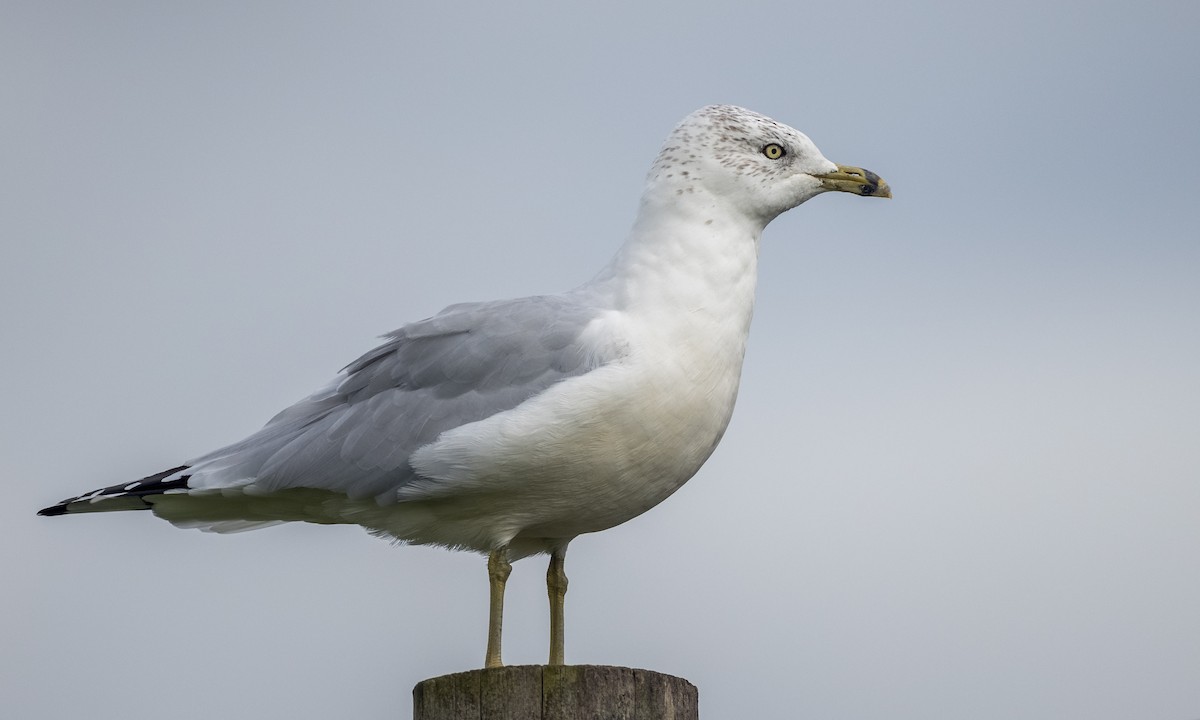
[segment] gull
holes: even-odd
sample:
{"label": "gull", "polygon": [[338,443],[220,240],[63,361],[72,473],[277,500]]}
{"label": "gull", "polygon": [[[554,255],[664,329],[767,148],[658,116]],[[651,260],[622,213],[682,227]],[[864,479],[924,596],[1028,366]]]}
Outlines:
{"label": "gull", "polygon": [[282,411],[250,437],[159,473],[76,496],[40,511],[45,516],[116,510],[148,510],[178,526],[228,533],[290,521],[356,525],[400,543],[436,545],[486,554],[491,598],[485,667],[501,666],[503,599],[512,561],[536,554],[549,554],[550,665],[564,664],[565,553],[572,538],[618,526],[656,506],[692,478],[720,442],[734,408],[753,307],[761,233],[772,219],[826,190],[890,198],[890,187],[872,172],[831,162],[799,131],[741,107],[714,104],[690,114],[671,132],[649,172],[633,227],[615,256],[591,281],[563,294],[452,305],[430,318],[405,325],[346,367],[326,386]]}

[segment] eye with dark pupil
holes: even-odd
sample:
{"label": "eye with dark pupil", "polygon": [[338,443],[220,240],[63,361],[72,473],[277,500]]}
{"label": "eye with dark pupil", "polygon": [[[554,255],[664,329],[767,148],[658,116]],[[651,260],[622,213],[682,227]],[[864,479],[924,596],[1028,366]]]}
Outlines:
{"label": "eye with dark pupil", "polygon": [[765,156],[770,159],[779,159],[785,155],[785,151],[782,146],[773,143],[765,146],[762,151]]}

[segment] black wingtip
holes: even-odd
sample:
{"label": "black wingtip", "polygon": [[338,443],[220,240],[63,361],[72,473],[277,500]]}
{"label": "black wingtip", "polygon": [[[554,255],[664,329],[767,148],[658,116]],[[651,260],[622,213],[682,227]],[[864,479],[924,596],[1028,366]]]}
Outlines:
{"label": "black wingtip", "polygon": [[58,516],[66,514],[115,510],[141,510],[150,509],[151,505],[142,498],[157,495],[173,489],[187,489],[188,474],[171,480],[164,479],[188,469],[188,465],[181,465],[130,483],[118,484],[63,501],[57,504],[40,510],[37,514],[41,516]]}

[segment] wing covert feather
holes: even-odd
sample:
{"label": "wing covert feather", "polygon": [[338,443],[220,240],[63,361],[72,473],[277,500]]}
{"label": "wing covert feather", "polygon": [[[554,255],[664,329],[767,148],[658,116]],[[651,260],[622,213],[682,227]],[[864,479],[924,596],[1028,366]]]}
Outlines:
{"label": "wing covert feather", "polygon": [[192,461],[192,487],[211,488],[246,486],[248,491],[263,492],[301,487],[327,489],[357,498],[376,497],[382,502],[394,501],[400,489],[418,478],[409,464],[410,454],[445,431],[511,409],[563,379],[580,375],[613,359],[586,344],[583,331],[600,312],[568,295],[452,306],[430,318],[403,327],[388,335],[386,342],[352,362],[333,383],[275,416],[262,430],[243,441]]}

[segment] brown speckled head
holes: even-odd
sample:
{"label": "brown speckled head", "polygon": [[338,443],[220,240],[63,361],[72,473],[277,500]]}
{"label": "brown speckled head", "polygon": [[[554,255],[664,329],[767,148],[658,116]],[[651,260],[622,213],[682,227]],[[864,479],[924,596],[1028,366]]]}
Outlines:
{"label": "brown speckled head", "polygon": [[748,215],[767,223],[779,214],[826,190],[842,190],[864,195],[890,196],[887,187],[874,173],[863,174],[869,184],[872,177],[877,184],[868,187],[866,182],[854,187],[832,184],[827,178],[844,170],[857,170],[840,166],[826,159],[808,137],[795,129],[752,111],[732,105],[712,105],[700,109],[685,118],[669,136],[651,168],[648,179],[649,191],[666,195],[686,196],[706,193],[737,205]]}

